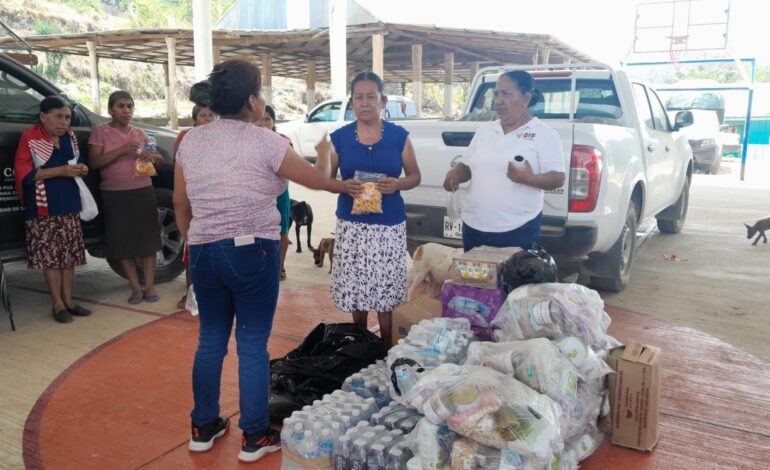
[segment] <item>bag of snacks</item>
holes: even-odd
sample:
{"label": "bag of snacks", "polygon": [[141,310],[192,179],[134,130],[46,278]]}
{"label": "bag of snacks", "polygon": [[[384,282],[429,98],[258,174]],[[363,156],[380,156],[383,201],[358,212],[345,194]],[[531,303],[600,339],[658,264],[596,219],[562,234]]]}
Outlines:
{"label": "bag of snacks", "polygon": [[149,177],[158,175],[155,168],[151,161],[145,160],[138,158],[135,165],[135,172],[136,176],[147,176]]}
{"label": "bag of snacks", "polygon": [[377,187],[377,181],[388,176],[381,173],[375,173],[360,171],[356,171],[353,178],[363,183],[363,193],[354,199],[353,205],[350,213],[354,215],[369,214],[379,214],[383,213],[382,204],[382,194]]}

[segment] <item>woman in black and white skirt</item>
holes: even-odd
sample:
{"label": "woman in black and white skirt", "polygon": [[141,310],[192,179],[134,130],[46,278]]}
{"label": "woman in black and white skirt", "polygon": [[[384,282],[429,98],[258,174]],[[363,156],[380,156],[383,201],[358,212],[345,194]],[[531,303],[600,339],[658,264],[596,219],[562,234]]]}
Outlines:
{"label": "woman in black and white skirt", "polygon": [[[402,127],[383,120],[381,116],[387,102],[382,79],[372,72],[361,72],[351,82],[351,103],[357,120],[337,130],[330,135],[335,149],[331,156],[332,176],[329,191],[340,194],[336,214],[338,219],[335,235],[334,260],[332,271],[331,295],[339,309],[352,313],[354,322],[363,328],[367,328],[367,315],[370,310],[378,311],[381,338],[390,345],[391,331],[391,310],[405,301],[406,267],[406,213],[400,191],[412,189],[420,184],[420,173],[408,132]],[[360,198],[366,189],[361,180],[356,178],[356,172],[379,174],[375,187],[381,194],[381,212],[358,214],[353,211],[354,199]],[[335,180],[338,169],[342,180]]]}

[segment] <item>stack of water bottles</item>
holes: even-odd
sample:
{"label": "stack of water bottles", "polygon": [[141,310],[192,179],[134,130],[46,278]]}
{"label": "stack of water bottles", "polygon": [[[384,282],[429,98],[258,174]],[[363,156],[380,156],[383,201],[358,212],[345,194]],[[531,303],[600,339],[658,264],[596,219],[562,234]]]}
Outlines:
{"label": "stack of water bottles", "polygon": [[373,398],[380,408],[384,407],[392,401],[390,390],[390,377],[388,371],[386,362],[382,359],[373,364],[352,375],[344,380],[341,390],[348,392],[352,392],[363,398]]}
{"label": "stack of water bottles", "polygon": [[442,364],[450,363],[457,364],[465,359],[468,346],[475,339],[467,318],[432,318],[423,320],[411,328],[407,336],[396,344],[389,352],[387,358],[387,367],[390,377],[391,396],[395,399],[401,401],[401,397],[411,389],[423,373]]}
{"label": "stack of water bottles", "polygon": [[367,423],[379,409],[374,398],[362,398],[355,393],[338,390],[293,413],[284,421],[281,433],[282,453],[282,470],[327,470],[332,468],[332,456],[334,447],[349,429],[361,422]]}
{"label": "stack of water bottles", "polygon": [[400,429],[389,429],[383,424],[375,425],[365,422],[360,422],[339,439],[333,449],[333,470],[405,470],[407,462],[413,457],[412,449],[407,445],[405,440],[406,434]]}
{"label": "stack of water bottles", "polygon": [[392,430],[398,429],[407,434],[411,433],[422,417],[416,410],[394,401],[384,407],[378,412],[374,414],[370,420],[371,425],[384,425],[387,429]]}

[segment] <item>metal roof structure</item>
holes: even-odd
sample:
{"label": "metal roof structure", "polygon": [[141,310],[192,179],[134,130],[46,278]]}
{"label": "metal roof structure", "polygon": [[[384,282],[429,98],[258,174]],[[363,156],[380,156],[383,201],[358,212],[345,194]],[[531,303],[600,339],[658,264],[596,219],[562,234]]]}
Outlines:
{"label": "metal roof structure", "polygon": [[[372,35],[384,35],[384,79],[389,82],[406,82],[412,80],[412,44],[422,44],[422,78],[424,82],[440,82],[444,80],[445,53],[454,53],[454,81],[470,81],[473,68],[490,65],[581,62],[595,62],[590,56],[547,34],[530,34],[447,28],[378,22],[364,25],[348,25],[347,32],[348,67],[351,73],[372,68]],[[237,57],[251,57],[259,64],[264,54],[270,54],[272,76],[306,78],[308,61],[315,62],[317,81],[330,81],[329,50],[329,32],[327,28],[318,29],[249,31],[241,30],[215,30],[212,35],[215,53],[222,60]],[[86,42],[94,42],[98,58],[166,64],[168,60],[167,38],[175,38],[176,65],[193,66],[193,32],[189,29],[134,29],[58,35],[30,36],[23,38],[34,50],[86,56],[90,53]],[[10,48],[15,41],[9,38],[0,38],[0,48]]]}

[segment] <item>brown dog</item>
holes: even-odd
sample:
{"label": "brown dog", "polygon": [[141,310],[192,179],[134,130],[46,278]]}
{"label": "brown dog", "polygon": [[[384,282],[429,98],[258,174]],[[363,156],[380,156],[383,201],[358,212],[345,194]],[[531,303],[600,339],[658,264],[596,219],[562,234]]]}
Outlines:
{"label": "brown dog", "polygon": [[333,238],[322,238],[317,248],[312,249],[314,261],[317,267],[323,267],[325,255],[328,253],[330,267],[328,272],[331,273],[332,271],[333,255],[335,239]]}

